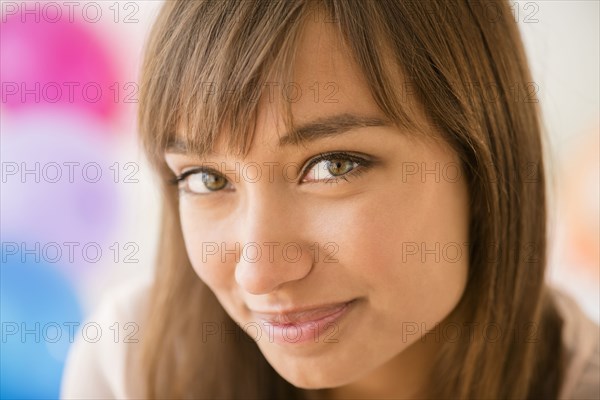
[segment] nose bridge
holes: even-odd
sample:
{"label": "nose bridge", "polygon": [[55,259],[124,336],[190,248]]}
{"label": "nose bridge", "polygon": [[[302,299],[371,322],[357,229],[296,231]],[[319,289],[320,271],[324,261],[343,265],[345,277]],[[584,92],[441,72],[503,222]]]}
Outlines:
{"label": "nose bridge", "polygon": [[235,275],[237,283],[248,292],[254,294],[262,294],[270,292],[285,283],[301,279],[309,273],[312,267],[312,258],[309,253],[308,247],[303,241],[301,237],[300,223],[301,213],[294,209],[295,205],[293,197],[289,194],[279,192],[269,185],[257,185],[252,189],[248,191],[243,213],[240,223],[241,255],[236,266]]}
{"label": "nose bridge", "polygon": [[293,233],[289,231],[290,223],[298,213],[294,213],[294,200],[282,190],[279,191],[270,184],[263,185],[259,184],[254,184],[255,187],[248,191],[244,207],[242,223],[241,229],[244,242],[294,240]]}

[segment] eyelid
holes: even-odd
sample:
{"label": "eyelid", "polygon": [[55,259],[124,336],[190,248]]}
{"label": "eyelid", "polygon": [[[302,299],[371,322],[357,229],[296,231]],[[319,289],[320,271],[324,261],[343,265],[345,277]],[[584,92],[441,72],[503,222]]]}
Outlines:
{"label": "eyelid", "polygon": [[177,183],[185,179],[189,176],[195,173],[202,172],[207,172],[212,173],[212,171],[207,171],[205,168],[201,167],[195,167],[184,170],[180,173],[179,174],[175,173],[174,175],[175,175],[171,180],[172,183]]}
{"label": "eyelid", "polygon": [[364,155],[359,156],[359,155],[351,153],[344,151],[332,151],[330,152],[321,153],[310,159],[304,163],[306,165],[302,170],[300,174],[301,180],[310,171],[313,166],[324,160],[329,160],[337,157],[343,159],[345,159],[359,163],[360,167],[366,168],[372,165],[376,161],[371,159],[368,156]]}
{"label": "eyelid", "polygon": [[[212,168],[205,166],[199,166],[197,167],[193,167],[183,171],[179,174],[177,174],[169,180],[170,183],[176,186],[187,179],[191,175],[199,173],[204,173],[217,175],[222,177],[227,180],[228,184],[232,183],[225,176]],[[214,191],[219,192],[220,191]]]}

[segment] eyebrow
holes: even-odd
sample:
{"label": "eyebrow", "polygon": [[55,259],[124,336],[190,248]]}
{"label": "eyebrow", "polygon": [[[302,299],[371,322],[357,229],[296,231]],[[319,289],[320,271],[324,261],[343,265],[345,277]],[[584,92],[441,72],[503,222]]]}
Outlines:
{"label": "eyebrow", "polygon": [[336,136],[347,132],[353,129],[368,127],[390,126],[391,122],[387,119],[378,117],[373,117],[350,114],[338,114],[317,119],[301,125],[294,130],[294,132],[286,134],[279,139],[279,147],[308,143],[326,137]]}
{"label": "eyebrow", "polygon": [[[354,129],[369,127],[392,126],[390,119],[374,116],[367,116],[345,113],[318,118],[312,121],[301,124],[291,132],[287,133],[279,139],[279,147],[296,146],[328,137],[338,136]],[[166,151],[177,153],[187,153],[185,143],[176,139],[168,145]]]}

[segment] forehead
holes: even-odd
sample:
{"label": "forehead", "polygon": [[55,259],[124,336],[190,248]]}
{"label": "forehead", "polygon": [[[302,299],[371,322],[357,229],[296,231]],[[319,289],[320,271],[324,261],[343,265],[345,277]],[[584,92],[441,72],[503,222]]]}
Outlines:
{"label": "forehead", "polygon": [[[292,102],[292,109],[295,116],[299,119],[328,115],[332,113],[356,113],[360,112],[371,115],[381,113],[372,97],[367,83],[359,67],[352,57],[350,49],[342,41],[335,24],[325,21],[316,22],[310,19],[302,31],[294,61],[294,67],[293,80],[297,87],[302,89],[302,95],[297,102]],[[284,93],[285,100],[292,100]]]}
{"label": "forehead", "polygon": [[[284,123],[285,101],[290,105],[294,126],[302,127],[317,121],[324,121],[336,116],[356,117],[361,120],[357,124],[380,124],[376,120],[386,121],[386,116],[379,108],[371,95],[369,87],[359,67],[352,57],[350,50],[341,39],[335,25],[327,20],[316,21],[309,19],[301,33],[296,51],[294,55],[291,79],[283,81],[270,80],[264,89],[260,99],[254,129],[253,145],[268,146],[274,150],[281,143],[284,136],[289,136],[288,128]],[[224,140],[226,134],[221,136],[215,145],[215,152],[222,154],[227,152]]]}
{"label": "forehead", "polygon": [[[402,74],[400,66],[390,64],[396,57],[386,57],[381,45],[378,51],[367,55],[357,49],[352,50],[344,39],[340,26],[323,18],[316,20],[308,17],[295,33],[285,38],[282,52],[272,58],[276,62],[266,61],[264,71],[258,76],[255,95],[250,101],[245,96],[249,90],[247,84],[254,82],[254,77],[241,72],[255,69],[243,67],[241,61],[234,67],[236,82],[243,82],[242,90],[231,95],[208,96],[208,104],[204,100],[192,102],[189,107],[180,111],[183,118],[164,149],[168,151],[172,148],[201,157],[212,154],[227,155],[244,158],[257,144],[261,146],[277,146],[283,136],[292,136],[292,142],[303,144],[296,132],[295,126],[304,126],[336,116],[355,116],[371,125],[376,121],[393,120],[398,126],[407,126],[390,117],[388,104],[387,116],[380,108],[374,98],[372,90],[381,90],[381,84],[394,91],[400,87]],[[224,74],[216,83],[216,90],[222,90],[224,84],[231,82]],[[251,45],[240,41],[240,51],[250,53]],[[412,115],[411,105],[404,103],[400,108]],[[355,52],[362,54],[361,67],[354,57]],[[196,115],[186,120],[196,125],[185,124],[186,115]],[[362,68],[370,71],[368,82]],[[255,61],[253,57],[242,59],[251,63]],[[388,79],[381,79],[381,74],[385,74]],[[270,47],[266,46],[263,50],[267,52]],[[381,63],[381,68],[374,64]]]}

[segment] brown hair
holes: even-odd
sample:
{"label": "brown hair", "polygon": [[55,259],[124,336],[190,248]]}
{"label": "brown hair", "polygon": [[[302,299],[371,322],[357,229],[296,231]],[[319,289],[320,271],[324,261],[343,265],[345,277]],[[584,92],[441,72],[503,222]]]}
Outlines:
{"label": "brown hair", "polygon": [[[224,130],[229,149],[243,154],[251,143],[258,102],[249,100],[258,96],[262,83],[269,81],[288,82],[293,66],[293,51],[306,20],[323,14],[334,25],[363,73],[378,107],[399,126],[414,126],[403,105],[407,87],[444,138],[461,158],[470,192],[470,260],[467,287],[459,304],[443,323],[448,323],[459,315],[474,326],[474,333],[444,343],[433,371],[430,396],[445,398],[556,398],[564,376],[561,337],[562,323],[544,281],[546,261],[546,195],[539,112],[518,28],[506,1],[360,1],[329,0],[259,1],[220,0],[216,1],[167,1],[160,12],[149,41],[142,70],[139,121],[141,137],[149,158],[163,180],[162,238],[158,252],[157,270],[143,342],[144,376],[148,398],[303,398],[305,393],[284,380],[269,365],[254,342],[230,319],[210,290],[193,271],[183,243],[176,188],[164,183],[172,176],[164,161],[164,151],[177,135],[184,135],[190,150],[201,153],[211,148]],[[202,341],[205,321],[218,321],[238,335],[236,340]],[[506,333],[491,341],[484,330],[492,324]],[[393,67],[400,67],[409,86],[398,86]],[[208,91],[201,87],[208,82],[236,89]],[[288,103],[285,115],[287,124],[293,124]]]}

